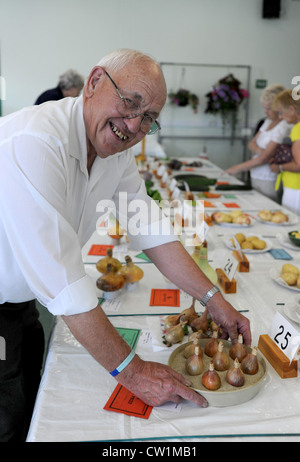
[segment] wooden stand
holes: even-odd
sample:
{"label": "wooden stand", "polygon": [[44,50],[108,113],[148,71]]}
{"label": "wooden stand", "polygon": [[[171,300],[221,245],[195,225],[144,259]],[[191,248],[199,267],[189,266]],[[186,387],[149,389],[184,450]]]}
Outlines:
{"label": "wooden stand", "polygon": [[232,281],[229,280],[225,273],[221,268],[217,268],[216,270],[218,277],[218,281],[222,289],[225,293],[236,293],[236,281],[233,277]]}
{"label": "wooden stand", "polygon": [[276,371],[281,378],[288,378],[297,377],[298,373],[298,363],[294,360],[290,363],[289,359],[285,355],[269,336],[266,334],[259,337],[258,347],[265,357]]}
{"label": "wooden stand", "polygon": [[237,259],[239,263],[238,268],[237,268],[239,272],[249,272],[250,270],[250,264],[247,258],[242,251],[238,251],[234,250],[233,252],[233,256]]}

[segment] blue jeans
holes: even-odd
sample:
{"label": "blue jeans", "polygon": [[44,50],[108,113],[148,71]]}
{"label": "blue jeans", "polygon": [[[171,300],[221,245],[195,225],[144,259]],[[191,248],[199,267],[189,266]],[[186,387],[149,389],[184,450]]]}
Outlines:
{"label": "blue jeans", "polygon": [[[0,305],[0,335],[1,339],[0,364],[0,442],[25,441],[39,385],[44,351],[44,330],[38,319],[39,314],[33,301],[16,304],[7,303]],[[5,344],[5,350],[2,349]]]}

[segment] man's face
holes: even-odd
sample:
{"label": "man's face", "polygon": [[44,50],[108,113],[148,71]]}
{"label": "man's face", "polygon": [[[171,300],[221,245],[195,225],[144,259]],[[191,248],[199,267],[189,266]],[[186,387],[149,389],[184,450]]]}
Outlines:
{"label": "man's face", "polygon": [[[84,91],[84,117],[87,135],[88,153],[92,152],[103,158],[125,150],[138,143],[145,135],[140,127],[142,116],[130,119],[121,116],[117,108],[121,98],[102,67],[97,66],[92,70]],[[140,106],[140,113],[150,115],[153,119],[157,118],[165,102],[166,96],[166,89],[161,75],[155,67],[148,64],[145,68],[133,66],[128,66],[120,71],[110,73],[122,96],[133,99]]]}

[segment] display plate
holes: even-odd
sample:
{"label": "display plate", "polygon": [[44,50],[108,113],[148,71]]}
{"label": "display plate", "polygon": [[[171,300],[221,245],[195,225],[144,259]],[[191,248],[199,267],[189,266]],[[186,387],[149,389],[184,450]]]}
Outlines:
{"label": "display plate", "polygon": [[274,281],[279,285],[282,287],[289,289],[296,292],[300,292],[300,289],[296,286],[291,286],[286,283],[281,277],[281,271],[275,268],[272,268],[270,271],[270,275],[273,280]]}
{"label": "display plate", "polygon": [[[252,254],[252,255],[264,253],[269,251],[270,249],[271,251],[272,246],[271,242],[267,239],[266,239],[259,235],[256,236],[256,237],[266,242],[266,246],[265,248],[260,250],[256,249],[236,249],[234,246],[234,245],[231,240],[233,236],[231,236],[228,238],[224,240],[226,247],[233,251],[236,250],[240,250],[245,254]],[[244,235],[246,238],[251,236]]]}
{"label": "display plate", "polygon": [[[279,226],[284,227],[293,225],[297,223],[297,218],[287,213],[288,219],[289,220],[282,223],[275,223],[271,221],[267,221],[263,220],[257,215],[255,217],[256,220],[260,223],[266,224],[272,226]],[[273,211],[271,210],[271,212],[275,212]]]}

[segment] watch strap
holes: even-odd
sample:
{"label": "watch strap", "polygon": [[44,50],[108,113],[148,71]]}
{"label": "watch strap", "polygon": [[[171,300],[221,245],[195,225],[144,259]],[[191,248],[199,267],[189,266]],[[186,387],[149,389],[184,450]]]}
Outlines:
{"label": "watch strap", "polygon": [[217,286],[213,286],[212,289],[209,290],[204,297],[200,300],[198,301],[202,304],[201,305],[205,307],[209,300],[218,292],[220,292],[219,288]]}

